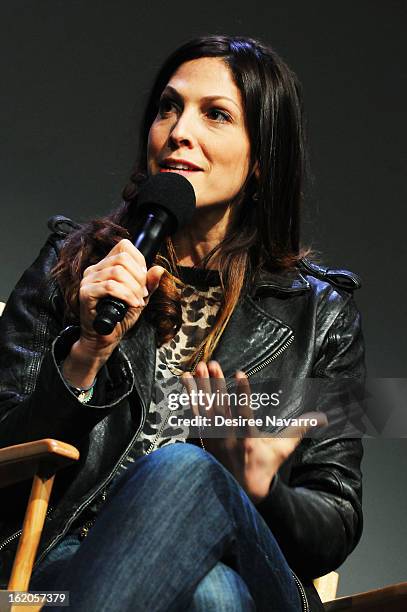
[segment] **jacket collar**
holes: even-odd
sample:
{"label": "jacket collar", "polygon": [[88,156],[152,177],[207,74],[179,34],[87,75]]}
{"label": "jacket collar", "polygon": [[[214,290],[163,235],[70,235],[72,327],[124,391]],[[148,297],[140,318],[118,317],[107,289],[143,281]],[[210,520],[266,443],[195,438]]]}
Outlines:
{"label": "jacket collar", "polygon": [[[310,289],[310,284],[297,267],[291,270],[283,272],[270,272],[266,270],[261,271],[258,276],[250,293],[253,296],[272,290],[276,293],[289,293],[293,294],[300,293]],[[183,281],[195,286],[201,282],[204,287],[219,284],[219,274],[217,271],[183,266],[179,266],[179,272]]]}

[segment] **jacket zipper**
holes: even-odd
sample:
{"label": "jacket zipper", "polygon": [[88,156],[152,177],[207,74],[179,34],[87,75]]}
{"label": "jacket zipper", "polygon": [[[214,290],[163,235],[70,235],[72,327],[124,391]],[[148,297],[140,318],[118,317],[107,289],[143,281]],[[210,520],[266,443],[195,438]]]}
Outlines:
{"label": "jacket zipper", "polygon": [[[10,536],[4,541],[0,544],[0,551],[5,547],[11,542],[20,536],[22,532],[22,529],[19,529],[19,530]],[[49,506],[46,513],[45,519],[47,519],[50,513],[52,512],[53,508],[52,506]]]}
{"label": "jacket zipper", "polygon": [[271,362],[277,358],[291,345],[295,337],[293,333],[283,344],[279,349],[263,362],[257,366],[246,372],[246,376],[249,377],[262,369]]}
{"label": "jacket zipper", "polygon": [[153,451],[158,440],[164,430],[169,418],[170,412],[168,412],[165,419],[162,424],[159,430],[156,434],[145,454],[148,455]]}
{"label": "jacket zipper", "polygon": [[0,546],[0,550],[1,550],[11,542],[19,536],[21,535],[22,531],[22,529],[19,530],[10,536],[4,541],[2,542]]}
{"label": "jacket zipper", "polygon": [[309,612],[309,605],[306,593],[304,588],[301,582],[293,571],[291,570],[293,576],[299,590],[302,602],[302,606],[303,612]]}

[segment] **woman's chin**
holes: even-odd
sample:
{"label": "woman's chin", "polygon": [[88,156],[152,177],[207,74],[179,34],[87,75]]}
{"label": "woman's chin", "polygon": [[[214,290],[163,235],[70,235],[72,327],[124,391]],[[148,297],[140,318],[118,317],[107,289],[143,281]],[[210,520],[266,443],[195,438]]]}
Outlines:
{"label": "woman's chin", "polygon": [[224,210],[228,208],[231,202],[227,201],[209,201],[205,200],[201,201],[198,194],[197,196],[196,205],[197,210],[203,212],[207,211],[208,212],[212,210]]}

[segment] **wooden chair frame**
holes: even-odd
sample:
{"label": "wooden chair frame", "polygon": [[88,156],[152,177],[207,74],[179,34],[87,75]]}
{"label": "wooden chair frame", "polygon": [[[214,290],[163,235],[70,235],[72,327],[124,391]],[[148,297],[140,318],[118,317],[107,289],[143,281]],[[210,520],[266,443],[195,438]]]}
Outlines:
{"label": "wooden chair frame", "polygon": [[[75,447],[53,439],[45,439],[0,449],[0,486],[4,487],[33,477],[33,482],[17,550],[8,584],[8,591],[28,591],[34,561],[41,535],[47,511],[56,471],[61,468],[79,459],[79,452]],[[41,609],[42,605],[28,606],[12,605],[9,612],[33,612]]]}

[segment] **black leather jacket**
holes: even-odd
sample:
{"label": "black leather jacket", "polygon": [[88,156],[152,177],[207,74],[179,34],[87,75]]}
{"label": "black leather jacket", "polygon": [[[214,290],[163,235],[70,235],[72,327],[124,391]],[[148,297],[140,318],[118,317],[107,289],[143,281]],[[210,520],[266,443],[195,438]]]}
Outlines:
{"label": "black leather jacket", "polygon": [[[65,384],[56,363],[68,353],[78,328],[65,331],[61,293],[49,274],[56,261],[68,225],[54,217],[52,232],[34,264],[25,272],[14,290],[0,319],[0,447],[51,436],[75,445],[80,449],[80,461],[58,473],[37,557],[37,564],[64,535],[72,523],[112,478],[141,428],[149,405],[154,376],[156,346],[154,329],[141,317],[131,334],[123,340],[99,375],[93,404],[81,404]],[[304,262],[291,274],[266,274],[256,285],[251,293],[239,302],[214,355],[227,377],[239,369],[251,374],[252,382],[261,374],[271,378],[336,377],[364,377],[363,345],[359,315],[352,297],[352,289],[359,287],[358,277],[346,271],[332,271]],[[338,567],[358,543],[362,529],[360,460],[363,454],[360,439],[325,438],[304,439],[274,480],[268,497],[258,505],[258,509],[274,533],[291,567],[304,584],[310,610],[323,610],[311,580]],[[24,482],[0,490],[0,552],[2,589],[7,581],[30,485]],[[340,395],[329,400],[340,402]],[[287,416],[295,409],[288,407]]]}

